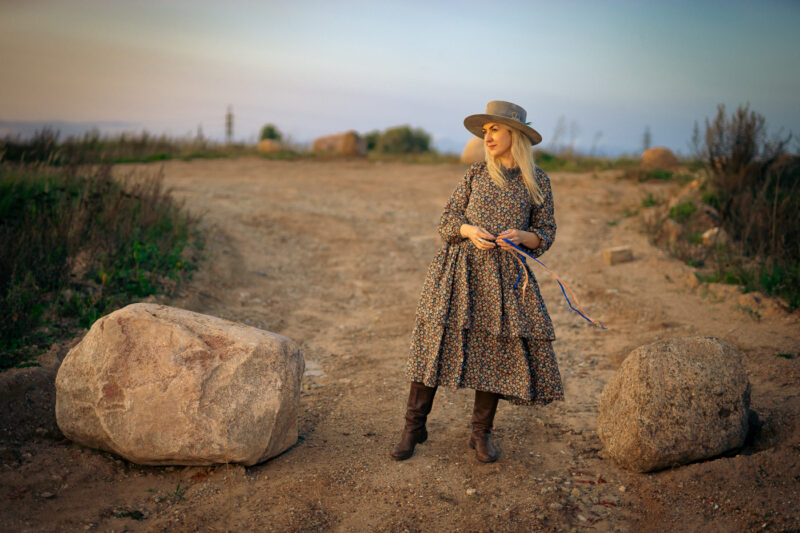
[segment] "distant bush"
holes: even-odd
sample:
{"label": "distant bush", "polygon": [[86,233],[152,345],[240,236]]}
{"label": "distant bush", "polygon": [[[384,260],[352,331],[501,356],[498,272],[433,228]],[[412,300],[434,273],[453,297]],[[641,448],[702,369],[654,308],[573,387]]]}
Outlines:
{"label": "distant bush", "polygon": [[401,126],[399,127],[389,128],[378,136],[375,142],[374,150],[379,153],[390,154],[406,154],[421,153],[431,151],[431,136],[422,129],[413,129],[408,126]]}
{"label": "distant bush", "polygon": [[562,171],[569,172],[583,172],[595,170],[605,170],[617,168],[628,168],[636,165],[636,161],[630,158],[622,157],[614,159],[582,155],[574,151],[571,151],[557,155],[549,151],[541,150],[534,150],[534,157],[535,164],[546,172]]}
{"label": "distant bush", "polygon": [[29,139],[22,139],[18,137],[6,137],[0,141],[0,161],[11,162],[42,162],[53,165],[61,165],[95,163],[117,163],[161,161],[173,159],[217,158],[254,153],[254,149],[235,144],[215,144],[201,137],[190,139],[174,139],[165,135],[157,136],[145,131],[137,134],[125,133],[114,136],[103,136],[96,130],[58,142],[59,133],[45,128]]}
{"label": "distant bush", "polygon": [[767,138],[766,126],[764,117],[745,106],[739,108],[728,118],[721,104],[713,121],[706,121],[704,155],[710,167],[710,181],[720,213],[721,221],[726,230],[740,242],[744,253],[751,256],[768,256],[776,259],[800,261],[800,163],[800,159],[785,154],[791,136]]}
{"label": "distant bush", "polygon": [[708,175],[707,185],[702,194],[703,202],[718,213],[718,224],[731,238],[731,244],[710,250],[710,262],[716,271],[704,279],[741,283],[746,288],[784,297],[791,308],[800,308],[800,187],[800,157],[785,152],[792,135],[768,135],[764,117],[742,105],[728,117],[724,106],[720,105],[713,120],[705,120],[705,134],[702,138],[696,128],[693,138],[698,158],[704,162]]}
{"label": "distant bush", "polygon": [[179,280],[194,267],[190,243],[201,244],[194,228],[195,220],[164,190],[160,174],[132,178],[124,182],[114,179],[109,166],[80,167],[74,166],[54,167],[2,164],[0,168],[0,241],[4,244],[0,258],[0,308],[4,311],[0,325],[0,368],[7,368],[45,348],[54,340],[69,334],[77,327],[87,328],[99,317],[134,300],[157,292],[173,290]]}
{"label": "distant bush", "polygon": [[259,139],[260,141],[267,140],[271,140],[282,141],[282,134],[276,126],[272,124],[267,124],[262,127],[260,132]]}
{"label": "distant bush", "polygon": [[29,139],[25,140],[19,137],[12,137],[8,136],[0,141],[0,161],[23,162],[39,162],[56,163],[59,161],[58,152],[58,141],[59,133],[49,128],[45,128],[38,131]]}
{"label": "distant bush", "polygon": [[365,140],[368,152],[374,151],[377,147],[378,141],[381,135],[380,131],[374,130],[363,135],[364,140]]}

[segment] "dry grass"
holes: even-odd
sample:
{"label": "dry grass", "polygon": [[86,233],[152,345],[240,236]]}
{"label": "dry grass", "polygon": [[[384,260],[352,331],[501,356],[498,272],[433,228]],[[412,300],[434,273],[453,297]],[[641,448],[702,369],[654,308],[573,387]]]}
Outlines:
{"label": "dry grass", "polygon": [[124,184],[112,178],[110,166],[87,167],[1,164],[0,169],[0,240],[4,247],[0,260],[0,308],[4,309],[5,320],[0,323],[0,368],[12,366],[48,347],[51,342],[71,333],[78,327],[87,327],[99,317],[138,298],[172,289],[193,266],[187,243],[200,241],[193,229],[195,222],[162,186],[161,173],[130,177]]}

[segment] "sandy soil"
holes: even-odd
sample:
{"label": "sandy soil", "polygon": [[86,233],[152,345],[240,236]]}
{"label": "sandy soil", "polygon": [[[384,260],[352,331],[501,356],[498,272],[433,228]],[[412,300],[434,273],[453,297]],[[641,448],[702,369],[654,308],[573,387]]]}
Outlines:
{"label": "sandy soil", "polygon": [[[142,467],[65,441],[55,425],[53,380],[59,361],[74,342],[62,344],[40,359],[43,367],[8,371],[0,376],[0,529],[7,531],[561,531],[580,530],[611,531],[790,531],[800,529],[800,356],[787,360],[776,353],[800,354],[800,313],[786,314],[773,301],[742,298],[736,288],[693,284],[691,269],[647,243],[638,217],[625,215],[648,192],[665,197],[671,185],[622,182],[612,174],[552,174],[559,230],[555,245],[542,259],[570,283],[590,313],[610,327],[608,331],[595,330],[567,309],[554,282],[538,274],[559,338],[555,345],[568,401],[538,409],[500,404],[494,438],[502,453],[498,463],[481,465],[467,445],[472,391],[440,390],[429,422],[430,438],[409,461],[394,462],[387,456],[402,427],[407,384],[402,374],[416,303],[427,265],[439,244],[436,227],[441,208],[465,168],[342,161],[287,162],[239,159],[167,163],[166,181],[194,212],[202,212],[209,231],[206,262],[179,294],[157,301],[238,321],[288,336],[301,344],[307,361],[298,444],[282,455],[256,467]],[[722,457],[648,475],[626,472],[604,457],[596,433],[597,406],[602,388],[631,348],[659,339],[687,335],[722,336],[743,351],[752,386],[752,406],[763,424],[745,448]],[[601,249],[618,245],[632,246],[636,261],[611,267],[602,264]]]}

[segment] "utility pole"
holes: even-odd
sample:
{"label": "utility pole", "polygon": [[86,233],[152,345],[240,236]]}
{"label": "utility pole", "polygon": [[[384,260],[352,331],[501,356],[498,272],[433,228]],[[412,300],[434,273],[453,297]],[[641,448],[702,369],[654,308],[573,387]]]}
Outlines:
{"label": "utility pole", "polygon": [[225,118],[226,138],[227,143],[230,144],[233,138],[233,115],[232,106],[229,105],[226,114]]}

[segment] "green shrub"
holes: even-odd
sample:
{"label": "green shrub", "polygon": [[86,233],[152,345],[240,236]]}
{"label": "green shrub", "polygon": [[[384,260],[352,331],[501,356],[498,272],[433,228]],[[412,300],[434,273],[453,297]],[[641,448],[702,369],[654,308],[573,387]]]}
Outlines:
{"label": "green shrub", "polygon": [[654,197],[652,193],[648,193],[646,197],[642,199],[641,206],[645,208],[656,206],[661,204],[662,202]]}
{"label": "green shrub", "polygon": [[680,223],[685,223],[697,210],[697,208],[692,201],[686,200],[670,208],[669,217]]}
{"label": "green shrub", "polygon": [[363,135],[364,141],[365,139],[368,153],[373,151],[377,148],[378,141],[381,135],[380,131],[374,130]]}
{"label": "green shrub", "polygon": [[374,148],[376,152],[387,154],[398,154],[421,153],[430,151],[431,136],[422,129],[413,129],[408,126],[402,126],[387,129],[378,137]]}
{"label": "green shrub", "polygon": [[262,127],[259,137],[259,140],[271,140],[282,141],[282,134],[276,126],[272,124],[267,124]]}
{"label": "green shrub", "polygon": [[194,268],[193,257],[201,241],[194,228],[195,222],[163,187],[162,175],[132,176],[126,181],[113,179],[109,165],[90,168],[72,166],[62,167],[22,166],[0,165],[0,242],[5,243],[0,259],[0,308],[4,309],[4,319],[0,324],[0,368],[9,367],[34,354],[36,345],[45,345],[55,337],[69,335],[77,327],[88,327],[99,317],[134,300],[157,292],[173,290],[182,277]]}

